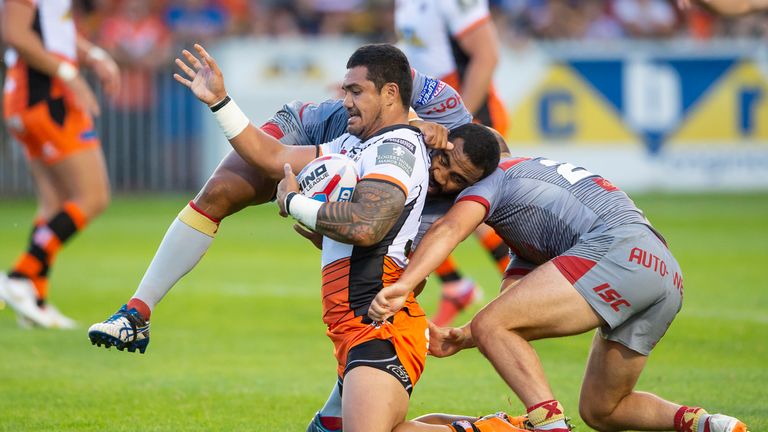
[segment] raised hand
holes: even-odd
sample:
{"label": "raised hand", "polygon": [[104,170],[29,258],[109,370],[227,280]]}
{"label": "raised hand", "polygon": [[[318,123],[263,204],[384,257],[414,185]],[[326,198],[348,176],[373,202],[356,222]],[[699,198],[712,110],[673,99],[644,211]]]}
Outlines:
{"label": "raised hand", "polygon": [[201,45],[195,43],[194,47],[198,54],[200,59],[187,50],[183,50],[182,54],[186,61],[176,58],[175,63],[185,74],[189,79],[183,77],[177,73],[173,75],[176,81],[189,88],[198,99],[210,106],[222,100],[227,96],[222,73],[214,59],[207,52]]}

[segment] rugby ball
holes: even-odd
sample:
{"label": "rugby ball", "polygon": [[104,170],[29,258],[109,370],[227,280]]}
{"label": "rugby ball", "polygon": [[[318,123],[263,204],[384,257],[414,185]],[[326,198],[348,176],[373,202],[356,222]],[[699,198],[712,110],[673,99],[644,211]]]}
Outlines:
{"label": "rugby ball", "polygon": [[358,175],[355,163],[349,158],[340,154],[328,154],[320,157],[307,164],[297,176],[301,194],[307,197],[323,202],[342,202],[351,200],[356,185],[358,181]]}

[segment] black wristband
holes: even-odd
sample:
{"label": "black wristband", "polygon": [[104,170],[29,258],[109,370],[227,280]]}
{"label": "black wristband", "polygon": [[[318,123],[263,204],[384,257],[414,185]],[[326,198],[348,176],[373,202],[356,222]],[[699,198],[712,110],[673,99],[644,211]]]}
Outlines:
{"label": "black wristband", "polygon": [[285,207],[286,213],[290,214],[290,204],[291,200],[298,194],[295,192],[291,192],[286,196],[285,201]]}
{"label": "black wristband", "polygon": [[210,110],[215,113],[216,112],[222,108],[229,102],[232,100],[228,94],[224,99],[217,103],[211,106],[210,105]]}

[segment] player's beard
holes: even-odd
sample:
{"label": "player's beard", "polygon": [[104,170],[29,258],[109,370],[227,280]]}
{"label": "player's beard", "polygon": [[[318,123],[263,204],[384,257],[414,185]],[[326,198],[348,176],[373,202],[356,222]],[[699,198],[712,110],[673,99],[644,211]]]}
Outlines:
{"label": "player's beard", "polygon": [[361,112],[357,109],[348,109],[347,111],[350,119],[357,117],[357,124],[353,126],[352,124],[348,123],[347,132],[356,137],[362,140],[366,140],[377,131],[382,122],[381,123],[382,113],[379,109],[372,121],[365,121],[365,120]]}

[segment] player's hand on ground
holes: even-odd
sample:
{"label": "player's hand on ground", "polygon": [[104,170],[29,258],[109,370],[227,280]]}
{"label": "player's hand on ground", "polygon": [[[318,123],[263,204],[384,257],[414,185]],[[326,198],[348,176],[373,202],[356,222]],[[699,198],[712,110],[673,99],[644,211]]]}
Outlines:
{"label": "player's hand on ground", "polygon": [[94,47],[99,50],[99,54],[89,62],[89,66],[94,72],[100,81],[103,89],[107,95],[114,97],[118,94],[121,84],[121,78],[119,69],[116,63],[108,53],[100,48]]}
{"label": "player's hand on ground", "polygon": [[181,52],[185,60],[176,58],[175,62],[178,67],[183,71],[187,78],[182,77],[178,72],[173,75],[176,81],[189,88],[198,99],[210,106],[222,100],[227,96],[222,73],[214,59],[207,52],[201,45],[195,43],[194,47],[198,54],[199,58],[186,49]]}
{"label": "player's hand on ground", "polygon": [[69,101],[81,109],[96,117],[101,114],[99,103],[90,87],[82,76],[78,74],[77,76],[65,82],[65,84],[71,91],[71,95]]}
{"label": "player's hand on ground", "polygon": [[285,207],[285,200],[288,194],[292,192],[299,193],[299,187],[297,179],[293,172],[290,164],[286,163],[284,166],[284,178],[279,183],[277,187],[276,201],[277,201],[280,211],[280,215],[284,217],[288,216],[287,210]]}
{"label": "player's hand on ground", "polygon": [[381,289],[372,302],[369,308],[368,315],[374,322],[383,322],[401,310],[405,303],[411,290],[406,285],[395,283]]}
{"label": "player's hand on ground", "polygon": [[322,246],[323,238],[322,234],[316,232],[306,228],[299,224],[294,224],[293,227],[296,232],[313,243],[313,244],[317,249],[322,250]]}
{"label": "player's hand on ground", "polygon": [[430,320],[429,325],[430,338],[429,341],[429,354],[438,357],[445,357],[450,356],[462,350],[471,346],[471,336],[469,332],[468,325],[460,328],[446,327],[440,327],[434,324]]}
{"label": "player's hand on ground", "polygon": [[415,120],[410,123],[421,130],[427,147],[439,150],[453,150],[453,144],[448,141],[449,130],[445,127],[439,124],[431,122],[427,122],[419,120]]}

